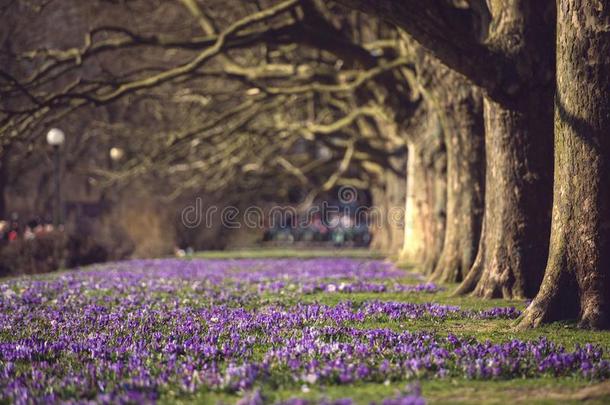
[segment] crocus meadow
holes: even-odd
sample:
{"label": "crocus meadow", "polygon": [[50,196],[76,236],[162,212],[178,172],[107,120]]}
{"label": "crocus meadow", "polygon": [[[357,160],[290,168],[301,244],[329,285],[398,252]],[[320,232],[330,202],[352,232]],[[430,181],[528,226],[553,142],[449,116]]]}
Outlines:
{"label": "crocus meadow", "polygon": [[[305,392],[326,385],[367,382],[394,383],[426,379],[462,378],[477,379],[506,379],[544,376],[575,376],[602,380],[610,376],[610,365],[601,347],[586,344],[569,350],[544,338],[533,341],[483,342],[463,336],[380,326],[416,319],[468,319],[474,322],[489,319],[513,319],[521,315],[517,309],[500,307],[484,310],[473,310],[432,302],[439,287],[408,276],[388,262],[350,259],[137,260],[93,266],[87,269],[35,278],[10,279],[0,283],[0,400],[21,403],[98,402],[154,402],[163,397],[219,392],[232,393],[246,401],[265,401],[258,388],[297,387]],[[419,393],[380,399],[379,404],[424,403]],[[340,299],[333,305],[298,300],[299,296],[314,294],[334,294]],[[379,298],[357,302],[349,299],[355,293],[379,294]],[[383,292],[401,292],[404,302],[383,300]],[[409,294],[424,294],[431,302],[409,303]]]}

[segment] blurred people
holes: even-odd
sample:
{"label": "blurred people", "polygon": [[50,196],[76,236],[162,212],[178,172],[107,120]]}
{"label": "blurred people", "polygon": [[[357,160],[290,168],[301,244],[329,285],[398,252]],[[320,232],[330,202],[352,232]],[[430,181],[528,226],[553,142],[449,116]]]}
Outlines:
{"label": "blurred people", "polygon": [[18,240],[19,236],[19,223],[16,221],[12,221],[11,224],[10,229],[8,233],[8,241],[9,243]]}
{"label": "blurred people", "polygon": [[290,244],[298,242],[307,244],[320,243],[331,243],[337,247],[350,246],[367,246],[370,241],[370,237],[367,223],[359,224],[348,212],[338,213],[331,213],[327,225],[318,211],[301,219],[297,218],[289,217],[285,224],[280,223],[273,226],[267,226],[264,231],[262,239],[263,242],[275,242],[283,244]]}

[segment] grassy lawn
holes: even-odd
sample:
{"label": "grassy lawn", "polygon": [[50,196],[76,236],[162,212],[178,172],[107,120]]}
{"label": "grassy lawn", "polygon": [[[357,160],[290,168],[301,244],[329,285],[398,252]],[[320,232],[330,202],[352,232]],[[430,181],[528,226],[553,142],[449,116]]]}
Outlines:
{"label": "grassy lawn", "polygon": [[[576,403],[610,404],[610,381],[593,382],[577,378],[543,378],[490,381],[479,381],[463,379],[437,380],[420,380],[421,386],[427,403],[446,404],[458,403],[477,404],[533,403],[539,404]],[[389,328],[397,330],[424,330],[439,334],[451,333],[499,343],[516,339],[525,340],[535,340],[542,336],[569,348],[587,343],[598,344],[610,350],[610,332],[581,330],[573,323],[556,323],[532,330],[516,330],[516,320],[432,320],[428,319],[405,322],[373,322],[358,325],[364,328]],[[427,294],[378,293],[374,294],[362,293],[349,294],[349,299],[356,303],[377,300],[397,301],[421,303],[431,301],[473,309],[483,309],[501,306],[512,306],[523,310],[528,303],[517,300],[483,300],[478,298],[452,296],[452,292],[457,285],[445,284],[442,291],[431,296]],[[356,398],[362,403],[368,403],[391,395],[404,387],[404,383],[389,385],[364,383],[345,386],[329,386],[312,393],[305,394],[299,389],[283,389],[275,391],[269,398],[273,401],[283,400],[293,397],[316,399],[349,397]],[[365,249],[295,250],[278,248],[248,250],[199,252],[194,256],[200,258],[278,258],[349,257],[378,259],[384,256]],[[342,294],[314,293],[316,294],[286,296],[270,295],[265,296],[265,303],[294,304],[298,302],[316,302],[334,306],[346,297]],[[225,395],[207,395],[196,397],[198,403],[232,402],[232,397]],[[404,282],[413,283],[413,279],[405,277]]]}
{"label": "grassy lawn", "polygon": [[205,251],[197,252],[191,257],[205,259],[261,259],[284,258],[300,258],[305,259],[309,258],[330,257],[365,258],[374,258],[378,259],[383,258],[382,254],[373,252],[364,248],[355,248],[351,249],[339,248],[296,248],[268,247],[262,247],[260,248],[253,248],[218,251]]}
{"label": "grassy lawn", "polygon": [[[140,260],[93,266],[83,270],[0,281],[2,313],[0,320],[0,372],[0,388],[5,390],[0,402],[11,402],[10,381],[20,381],[35,403],[50,392],[64,400],[70,398],[99,400],[101,389],[123,395],[128,386],[151,394],[160,403],[232,404],[258,390],[266,403],[278,403],[295,397],[315,402],[346,398],[363,405],[396,396],[411,384],[417,384],[428,404],[572,403],[610,403],[610,379],[584,376],[577,368],[554,376],[552,371],[537,372],[536,365],[515,373],[504,371],[496,377],[469,376],[455,359],[447,363],[447,376],[437,376],[435,366],[413,374],[403,368],[410,355],[398,354],[393,348],[406,332],[432,344],[450,348],[500,346],[508,342],[538,342],[541,336],[571,352],[588,343],[604,348],[603,359],[609,359],[610,332],[580,330],[568,322],[525,331],[515,329],[515,316],[484,316],[480,314],[508,307],[524,310],[526,302],[451,296],[456,285],[442,285],[428,292],[413,289],[426,281],[409,270],[400,270],[386,262],[367,260],[380,257],[363,250],[286,250],[270,249],[196,253],[192,259]],[[320,335],[313,347],[293,358],[298,360],[319,359],[323,362],[368,362],[374,374],[339,383],[335,374],[304,385],[304,365],[291,366],[288,358],[274,354],[285,346],[299,349],[299,340],[311,333]],[[208,343],[201,345],[239,354],[213,355],[220,368],[218,376],[224,376],[229,363],[243,361],[254,365],[271,358],[268,373],[241,387],[206,382],[205,376],[185,384],[184,373],[205,369],[207,361],[194,345],[198,339]],[[365,336],[376,331],[393,337],[380,346]],[[375,374],[381,363],[387,360],[395,367],[393,373]],[[369,355],[345,354],[339,344],[346,343],[351,350],[372,350]],[[48,346],[62,340],[68,344],[50,353]],[[456,336],[462,343],[446,346],[450,336]],[[169,349],[177,344],[186,348],[175,352]],[[116,371],[122,358],[126,369]],[[204,260],[200,259],[246,259],[254,260]],[[91,380],[92,367],[97,370]]]}
{"label": "grassy lawn", "polygon": [[[440,381],[436,380],[420,382],[426,403],[448,405],[457,403],[464,404],[558,404],[608,404],[610,400],[610,382],[590,383],[573,379],[560,379],[541,378],[531,379],[500,381],[482,381],[460,380]],[[306,394],[299,390],[289,389],[265,389],[266,397],[271,403],[298,397],[308,399],[313,403],[330,398],[349,398],[356,399],[358,403],[367,404],[374,402],[380,403],[380,398],[391,397],[405,386],[394,384],[389,385],[364,383],[345,386],[328,386]],[[187,404],[192,403],[206,404],[233,403],[236,397],[230,395],[203,393],[198,395],[180,398],[175,397],[165,398],[163,402],[168,404],[173,403]]]}

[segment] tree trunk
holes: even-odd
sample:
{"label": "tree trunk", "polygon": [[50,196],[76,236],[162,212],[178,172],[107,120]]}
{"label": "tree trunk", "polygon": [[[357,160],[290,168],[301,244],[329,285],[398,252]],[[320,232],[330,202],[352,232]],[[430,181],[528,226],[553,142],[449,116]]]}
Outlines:
{"label": "tree trunk", "polygon": [[404,239],[403,246],[399,261],[416,266],[421,273],[428,274],[433,270],[441,253],[445,227],[446,213],[446,153],[441,125],[435,110],[427,106],[427,111],[424,116],[425,124],[417,130],[422,131],[411,138],[408,145],[407,174],[407,188],[405,204]]}
{"label": "tree trunk", "polygon": [[441,76],[431,92],[442,119],[443,130],[447,152],[447,215],[445,236],[440,257],[432,275],[431,279],[438,282],[460,282],[470,269],[475,259],[479,242],[483,214],[484,178],[485,166],[483,112],[481,92],[462,76],[436,62],[437,76]]}
{"label": "tree trunk", "polygon": [[[542,271],[548,249],[550,192],[549,176],[552,168],[546,155],[552,150],[549,140],[545,110],[536,115],[536,106],[529,104],[532,112],[511,110],[485,99],[486,150],[487,160],[484,228],[476,262],[457,292],[462,293],[473,291],[475,295],[487,298],[521,298],[535,295],[542,279]],[[531,99],[532,104],[539,102]]]}
{"label": "tree trunk", "polygon": [[[476,254],[483,212],[484,160],[484,136],[481,92],[477,89],[463,76],[446,67],[427,51],[404,34],[401,43],[404,54],[415,61],[417,86],[421,93],[427,113],[426,119],[418,119],[425,122],[426,131],[415,130],[416,134],[424,132],[425,137],[418,142],[433,141],[440,135],[446,152],[429,158],[440,157],[440,162],[428,161],[427,171],[421,175],[428,179],[428,200],[430,209],[426,211],[428,219],[425,223],[429,228],[425,245],[428,251],[422,267],[427,273],[433,271],[432,279],[436,281],[458,281],[469,270]],[[435,170],[435,163],[441,164]]]}
{"label": "tree trunk", "polygon": [[[387,211],[386,216],[388,223],[390,235],[390,242],[388,248],[388,252],[395,257],[399,254],[404,242],[404,203],[406,199],[406,180],[404,176],[400,176],[392,171],[387,171],[386,176]],[[403,156],[401,168],[403,173],[405,172],[404,163],[404,158]],[[400,164],[399,159],[397,159],[396,166]]]}
{"label": "tree trunk", "polygon": [[389,234],[389,229],[385,221],[386,202],[385,195],[382,184],[376,184],[371,187],[372,204],[375,211],[372,218],[371,233],[372,238],[371,241],[370,248],[375,251],[384,252],[389,244],[390,235]]}
{"label": "tree trunk", "polygon": [[484,227],[475,264],[456,292],[460,294],[468,293],[487,298],[511,298],[534,297],[542,279],[545,258],[547,254],[550,228],[551,186],[552,161],[549,157],[552,150],[552,81],[550,33],[546,1],[535,2],[491,0],[496,30],[490,37],[490,45],[515,60],[520,77],[513,79],[514,88],[506,90],[513,93],[512,100],[501,104],[486,97],[484,102],[486,166]]}
{"label": "tree trunk", "polygon": [[425,226],[423,213],[425,201],[425,169],[421,149],[415,142],[411,142],[408,147],[406,190],[404,230],[403,245],[400,256],[400,261],[404,263],[416,265],[423,260],[424,244],[424,232]]}
{"label": "tree trunk", "polygon": [[549,257],[543,282],[539,293],[524,313],[520,325],[525,328],[556,320],[577,318],[582,327],[610,328],[610,100],[608,94],[610,80],[610,8],[602,3],[585,0],[558,0],[557,67],[557,86],[555,108],[555,170],[552,227]]}
{"label": "tree trunk", "polygon": [[406,198],[406,185],[405,178],[396,174],[392,170],[387,170],[382,174],[381,184],[371,188],[376,219],[372,225],[373,231],[373,236],[371,248],[389,255],[397,255],[403,245],[404,235],[404,202]]}
{"label": "tree trunk", "polygon": [[424,234],[424,246],[425,246],[423,262],[420,266],[420,271],[425,274],[431,274],[437,264],[441,254],[445,232],[446,223],[447,183],[446,158],[446,153],[444,149],[435,151],[434,154],[428,157],[428,164],[425,173],[426,195],[426,200],[424,212],[424,221],[425,225]]}

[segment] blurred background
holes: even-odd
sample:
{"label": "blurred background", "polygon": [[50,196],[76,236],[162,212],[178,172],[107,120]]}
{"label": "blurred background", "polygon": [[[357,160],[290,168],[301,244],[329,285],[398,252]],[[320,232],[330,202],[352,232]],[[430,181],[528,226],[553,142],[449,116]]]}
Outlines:
{"label": "blurred background", "polygon": [[[2,0],[0,8],[1,121],[0,172],[0,274],[34,273],[124,258],[189,254],[193,251],[283,245],[371,248],[396,253],[402,245],[406,191],[406,126],[420,129],[414,132],[427,134],[422,158],[432,171],[443,171],[444,148],[436,119],[408,80],[413,70],[405,56],[418,52],[395,28],[327,2],[212,0],[201,1],[107,0]],[[184,212],[192,207],[199,212],[235,207],[241,214],[249,207],[259,207],[265,219],[257,227],[226,227],[221,218],[198,226],[184,223]],[[270,221],[269,211],[278,206],[292,208],[287,224]],[[346,200],[339,194],[346,189],[354,195]],[[370,222],[372,208],[377,219]]]}

